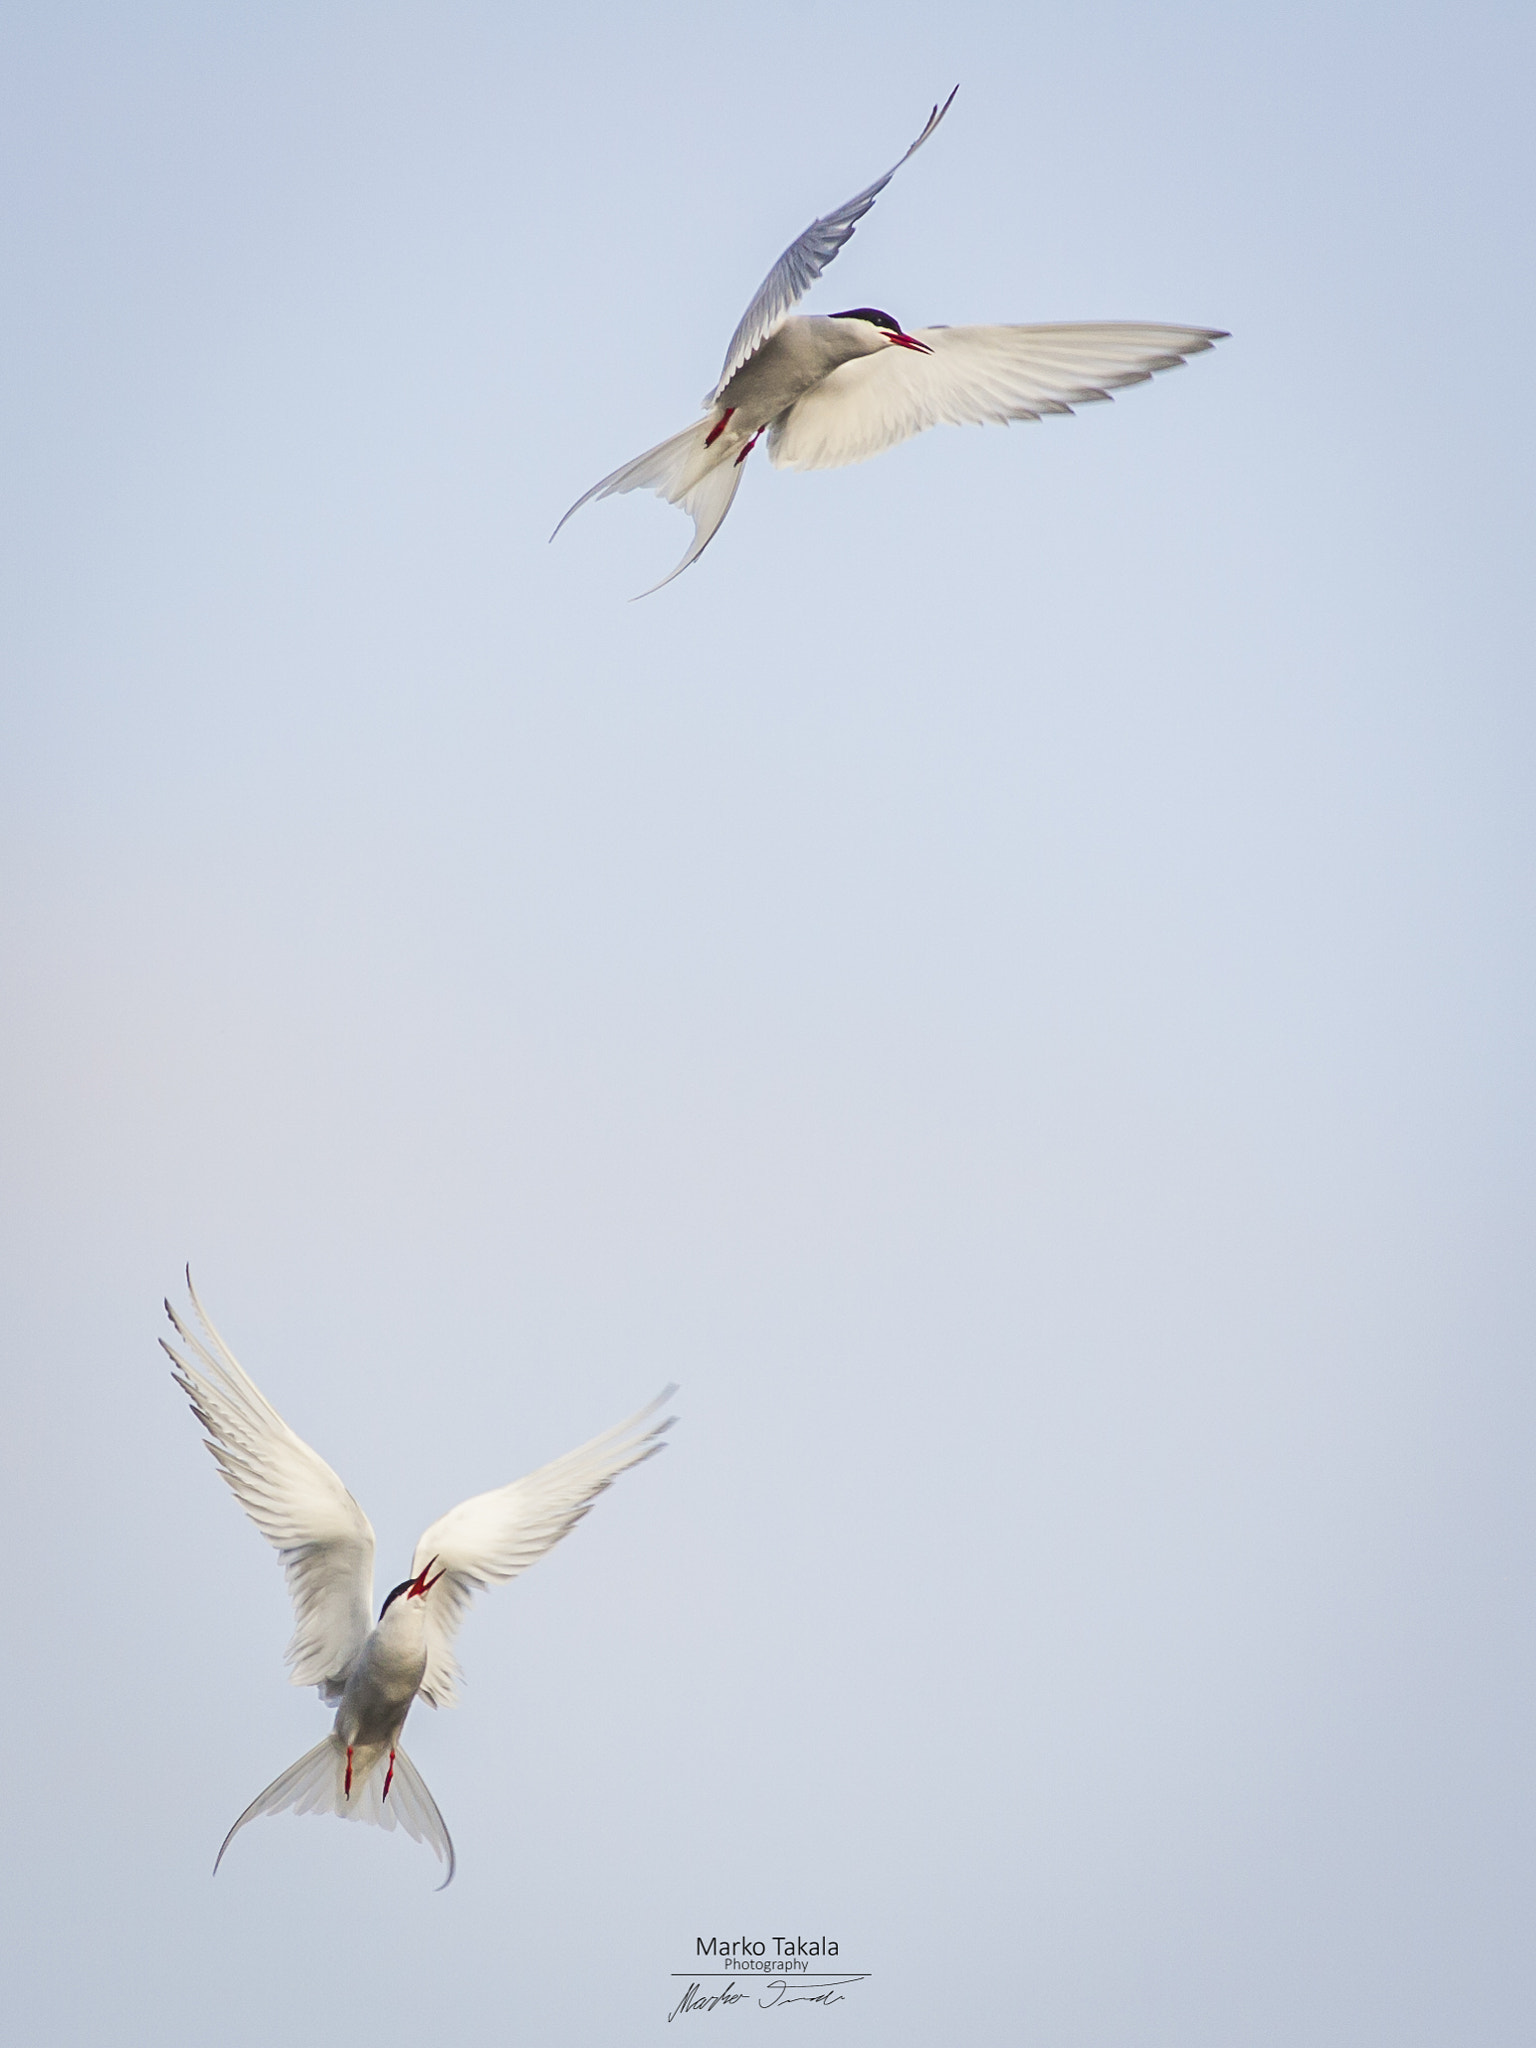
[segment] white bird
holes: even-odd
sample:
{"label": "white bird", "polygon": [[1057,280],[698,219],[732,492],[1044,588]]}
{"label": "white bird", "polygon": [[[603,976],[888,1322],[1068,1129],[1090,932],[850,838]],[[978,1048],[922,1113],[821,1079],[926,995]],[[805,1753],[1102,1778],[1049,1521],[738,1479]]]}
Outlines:
{"label": "white bird", "polygon": [[649,1421],[677,1389],[671,1386],[625,1422],[521,1480],[462,1502],[428,1527],[415,1547],[410,1576],[392,1589],[371,1628],[375,1535],[365,1513],[325,1461],[290,1429],[245,1374],[203,1310],[187,1273],[189,1294],[202,1334],[188,1328],[167,1300],[166,1313],[195,1364],[162,1339],[176,1378],[208,1434],[207,1444],[236,1498],[279,1554],[295,1609],[296,1629],[286,1654],[293,1685],[314,1686],[337,1710],[331,1732],[265,1789],[237,1819],[220,1848],[214,1872],[238,1830],[260,1815],[284,1812],[331,1814],[392,1830],[397,1822],[448,1864],[444,1889],[454,1875],[456,1852],[436,1803],[399,1741],[404,1722],[418,1695],[434,1707],[456,1705],[455,1633],[475,1591],[515,1578],[570,1531],[619,1474],[666,1448],[659,1440],[674,1418]]}
{"label": "white bird", "polygon": [[899,168],[930,138],[956,98],[957,86],[896,165],[837,210],[812,222],[771,269],[732,336],[719,382],[703,401],[704,418],[607,476],[575,502],[555,530],[591,500],[646,488],[691,515],[695,530],[691,547],[658,590],[698,559],[729,512],[747,457],[766,428],[769,459],[776,468],[830,469],[865,460],[936,424],[1005,423],[1070,413],[1075,405],[1109,400],[1112,391],[1150,378],[1227,337],[1220,330],[1141,323],[933,326],[906,333],[890,314],[866,306],[827,316],[791,316],[791,309],[839,252]]}

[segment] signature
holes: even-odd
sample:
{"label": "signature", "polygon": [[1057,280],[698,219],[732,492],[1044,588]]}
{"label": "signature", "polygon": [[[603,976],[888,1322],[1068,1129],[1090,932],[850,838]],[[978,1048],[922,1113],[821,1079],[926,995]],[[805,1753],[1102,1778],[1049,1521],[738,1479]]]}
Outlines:
{"label": "signature", "polygon": [[736,1990],[734,1984],[729,1984],[719,1993],[705,1996],[700,1994],[700,1984],[690,1983],[678,2005],[667,2015],[669,2023],[681,2013],[690,2012],[711,2011],[722,2005],[730,2006],[743,2001],[749,1996],[746,1992]]}
{"label": "signature", "polygon": [[786,1980],[764,1987],[773,1991],[775,1995],[769,1999],[759,1999],[758,2003],[763,2010],[777,2005],[802,2002],[818,2003],[828,2008],[832,2003],[843,2002],[844,1994],[833,1986],[817,1993],[806,1992],[789,1995]]}
{"label": "signature", "polygon": [[[859,1982],[866,1973],[852,1973],[832,1979],[795,1980],[774,1978],[752,1988],[772,1995],[757,1997],[759,2009],[767,2010],[795,2003],[815,2003],[826,2009],[845,2000],[845,1993],[839,1986]],[[752,1992],[738,1987],[733,1979],[719,1993],[703,1994],[699,1980],[690,1982],[678,2004],[667,2016],[669,2023],[681,2014],[703,2012],[748,2001]],[[823,1987],[816,1990],[808,1988],[813,1981]],[[790,1982],[796,1982],[797,1988],[791,1992]]]}

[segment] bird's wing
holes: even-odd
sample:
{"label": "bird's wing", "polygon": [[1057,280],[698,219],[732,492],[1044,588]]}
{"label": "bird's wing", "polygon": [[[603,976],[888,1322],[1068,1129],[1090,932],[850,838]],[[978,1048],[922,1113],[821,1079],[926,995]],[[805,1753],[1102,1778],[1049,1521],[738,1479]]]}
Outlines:
{"label": "bird's wing", "polygon": [[316,1685],[327,1700],[338,1698],[353,1659],[369,1632],[375,1538],[367,1517],[332,1469],[283,1422],[238,1364],[202,1308],[188,1273],[188,1290],[200,1330],[188,1327],[167,1300],[166,1312],[188,1356],[162,1339],[176,1378],[207,1433],[206,1441],[226,1481],[261,1533],[279,1552],[295,1611],[296,1627],[286,1653],[294,1685]]}
{"label": "bird's wing", "polygon": [[913,330],[931,354],[893,346],[839,366],[783,414],[771,430],[769,452],[775,466],[801,470],[829,468],[862,461],[935,424],[1005,423],[1070,412],[1075,405],[1108,400],[1114,390],[1140,382],[1209,348],[1225,335],[1217,330],[1133,323],[1071,325],[935,327]]}
{"label": "bird's wing", "polygon": [[471,1498],[449,1511],[425,1531],[416,1546],[412,1574],[432,1568],[433,1576],[426,1602],[428,1663],[419,1693],[434,1706],[456,1705],[458,1669],[453,1654],[453,1639],[474,1593],[512,1579],[540,1558],[585,1515],[595,1500],[620,1473],[666,1447],[659,1440],[675,1417],[651,1425],[650,1418],[677,1390],[670,1386],[626,1421],[534,1473],[500,1489]]}
{"label": "bird's wing", "polygon": [[921,134],[892,168],[837,210],[814,221],[781,255],[758,290],[731,339],[719,383],[704,402],[713,403],[737,371],[778,328],[794,306],[852,236],[857,223],[869,210],[899,168],[927,141],[946,114],[958,90],[956,86],[941,107],[936,104]]}

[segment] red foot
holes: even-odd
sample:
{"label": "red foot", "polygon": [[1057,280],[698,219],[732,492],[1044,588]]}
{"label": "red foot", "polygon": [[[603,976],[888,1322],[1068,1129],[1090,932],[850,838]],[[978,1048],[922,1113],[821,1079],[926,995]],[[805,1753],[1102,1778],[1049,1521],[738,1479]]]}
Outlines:
{"label": "red foot", "polygon": [[735,465],[740,466],[752,451],[763,429],[760,428],[743,447],[735,458]]}
{"label": "red foot", "polygon": [[387,1799],[388,1794],[392,1780],[395,1762],[395,1751],[391,1749],[389,1765],[381,1797]]}
{"label": "red foot", "polygon": [[736,408],[732,407],[726,409],[722,417],[706,437],[704,446],[711,447],[723,432]]}
{"label": "red foot", "polygon": [[346,1752],[347,1758],[344,1787],[344,1796],[350,1798],[353,1770],[353,1748],[349,1745]]}

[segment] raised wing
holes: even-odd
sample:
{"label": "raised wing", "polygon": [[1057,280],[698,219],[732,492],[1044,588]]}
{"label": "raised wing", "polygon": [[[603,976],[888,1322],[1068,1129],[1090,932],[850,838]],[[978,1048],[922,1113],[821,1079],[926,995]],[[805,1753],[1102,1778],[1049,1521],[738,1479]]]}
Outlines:
{"label": "raised wing", "polygon": [[781,255],[752,301],[732,337],[718,385],[703,403],[713,404],[732,377],[782,323],[791,310],[851,237],[857,224],[908,158],[928,140],[947,112],[959,88],[957,84],[942,106],[935,106],[921,134],[892,168],[836,211],[814,221]]}
{"label": "raised wing", "polygon": [[162,1339],[175,1376],[207,1433],[206,1441],[228,1485],[262,1534],[278,1549],[295,1610],[296,1630],[286,1652],[293,1685],[317,1685],[326,1701],[340,1697],[347,1671],[370,1628],[375,1535],[363,1511],[330,1467],[288,1427],[245,1374],[205,1313],[187,1272],[187,1285],[201,1334],[186,1325],[167,1300],[165,1311],[191,1359]]}
{"label": "raised wing", "polygon": [[1005,423],[1070,412],[1075,405],[1108,400],[1113,391],[1145,380],[1226,338],[1217,330],[1132,323],[1078,325],[933,327],[913,330],[931,354],[893,346],[841,365],[789,409],[771,428],[769,451],[774,466],[803,470],[829,468],[862,461],[936,424]]}
{"label": "raised wing", "polygon": [[418,1542],[412,1564],[413,1576],[434,1565],[434,1579],[426,1599],[428,1664],[419,1693],[434,1706],[456,1705],[458,1672],[452,1642],[473,1594],[518,1576],[572,1529],[620,1473],[666,1448],[659,1440],[675,1418],[644,1426],[678,1389],[670,1385],[630,1419],[523,1479],[460,1503],[427,1529]]}

